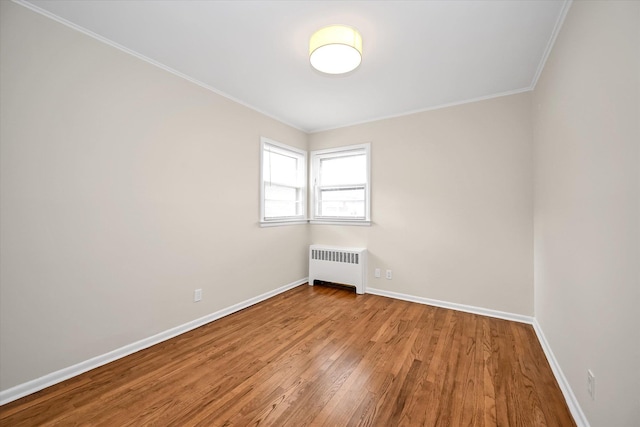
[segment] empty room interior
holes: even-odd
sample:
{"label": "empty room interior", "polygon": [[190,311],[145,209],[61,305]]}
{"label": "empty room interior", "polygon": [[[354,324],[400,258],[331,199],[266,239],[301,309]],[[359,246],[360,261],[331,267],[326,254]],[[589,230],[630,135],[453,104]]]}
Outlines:
{"label": "empty room interior", "polygon": [[556,426],[633,427],[640,421],[640,1],[529,1],[124,1],[2,0],[0,14],[0,425],[407,426]]}

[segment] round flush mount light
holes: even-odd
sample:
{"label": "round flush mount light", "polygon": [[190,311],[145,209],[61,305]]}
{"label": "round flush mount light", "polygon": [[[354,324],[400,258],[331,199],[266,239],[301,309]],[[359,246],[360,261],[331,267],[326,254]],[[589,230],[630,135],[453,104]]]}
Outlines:
{"label": "round flush mount light", "polygon": [[342,74],[347,73],[355,69],[360,65],[362,58],[362,38],[359,32],[355,29],[351,27],[342,25],[332,25],[319,30],[312,35],[309,46],[309,56],[311,65],[316,69],[321,72],[329,74]]}

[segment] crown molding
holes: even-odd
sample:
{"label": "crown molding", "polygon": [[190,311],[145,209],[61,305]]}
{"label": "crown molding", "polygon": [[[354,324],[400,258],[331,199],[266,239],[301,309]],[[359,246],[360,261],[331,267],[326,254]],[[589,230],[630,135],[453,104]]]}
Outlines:
{"label": "crown molding", "polygon": [[69,21],[37,6],[25,0],[12,0],[12,2],[53,20],[94,39],[135,57],[141,60],[205,89],[263,115],[295,129],[308,134],[308,131],[260,109],[234,97],[211,86],[139,53],[85,28]]}
{"label": "crown molding", "polygon": [[533,78],[530,86],[530,90],[533,90],[537,84],[555,43],[557,37],[564,23],[567,14],[573,1],[574,0],[566,0],[557,19],[555,25],[548,43]]}

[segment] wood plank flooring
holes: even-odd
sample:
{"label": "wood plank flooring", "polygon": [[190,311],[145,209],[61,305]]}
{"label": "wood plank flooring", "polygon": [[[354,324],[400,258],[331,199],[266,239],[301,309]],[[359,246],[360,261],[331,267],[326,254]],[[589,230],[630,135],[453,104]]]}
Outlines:
{"label": "wood plank flooring", "polygon": [[528,325],[370,295],[357,295],[346,290],[303,285],[239,312],[162,343],[0,407],[0,426],[80,425],[127,426],[360,426],[576,426],[532,328]]}

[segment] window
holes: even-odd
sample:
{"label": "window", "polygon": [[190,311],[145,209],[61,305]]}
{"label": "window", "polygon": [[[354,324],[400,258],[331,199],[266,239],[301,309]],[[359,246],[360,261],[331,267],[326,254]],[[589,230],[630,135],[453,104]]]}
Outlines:
{"label": "window", "polygon": [[311,164],[312,172],[311,176],[312,196],[312,220],[316,222],[339,223],[359,223],[369,225],[370,218],[370,143],[311,152]]}
{"label": "window", "polygon": [[306,170],[307,156],[306,152],[265,138],[261,138],[261,224],[265,225],[289,222],[306,222]]}

